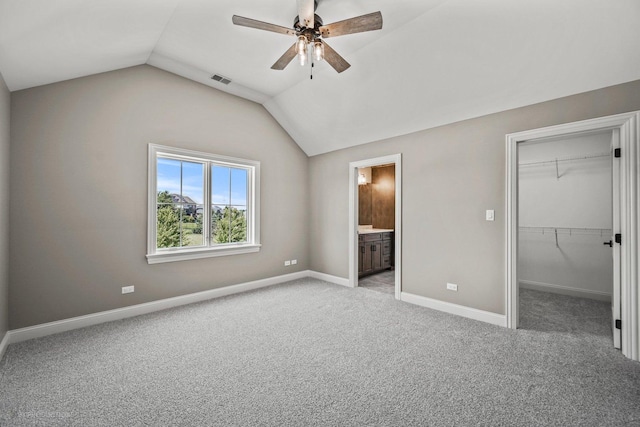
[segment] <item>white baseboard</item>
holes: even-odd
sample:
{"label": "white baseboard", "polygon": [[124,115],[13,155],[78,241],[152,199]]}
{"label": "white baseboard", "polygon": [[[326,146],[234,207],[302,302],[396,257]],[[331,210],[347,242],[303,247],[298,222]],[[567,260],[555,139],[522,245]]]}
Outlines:
{"label": "white baseboard", "polygon": [[307,272],[309,277],[343,286],[350,287],[349,280],[345,278],[340,277],[314,271],[308,270]]}
{"label": "white baseboard", "polygon": [[9,343],[10,337],[10,331],[7,331],[4,336],[2,340],[0,342],[0,359],[1,361],[7,348],[10,342]]}
{"label": "white baseboard", "polygon": [[507,327],[507,320],[506,315],[502,315],[447,302],[442,301],[429,298],[405,292],[401,292],[401,301],[460,316],[504,327]]}
{"label": "white baseboard", "polygon": [[565,286],[532,281],[520,280],[519,283],[522,288],[546,292],[591,299],[610,302],[612,298],[612,294],[607,292],[588,290]]}
{"label": "white baseboard", "polygon": [[[303,271],[215,289],[130,306],[91,314],[8,331],[0,343],[0,359],[9,344],[59,333],[94,325],[141,315],[193,303],[199,302],[252,290],[274,285],[302,278],[309,277],[343,286],[349,287],[349,279],[309,270]],[[475,309],[402,292],[401,300],[410,303],[501,326],[506,326],[506,316]]]}
{"label": "white baseboard", "polygon": [[141,315],[193,303],[248,291],[311,276],[310,271],[303,271],[225,287],[179,296],[121,308],[61,320],[13,330],[7,332],[7,337],[1,342],[15,343],[27,340],[103,323]]}

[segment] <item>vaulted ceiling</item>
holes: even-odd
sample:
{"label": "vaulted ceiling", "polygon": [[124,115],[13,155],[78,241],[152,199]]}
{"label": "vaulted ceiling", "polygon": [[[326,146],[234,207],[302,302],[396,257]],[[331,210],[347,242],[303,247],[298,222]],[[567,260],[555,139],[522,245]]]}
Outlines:
{"label": "vaulted ceiling", "polygon": [[[380,10],[384,21],[383,30],[331,38],[330,45],[352,65],[340,75],[324,62],[316,63],[310,80],[310,67],[301,67],[294,61],[282,72],[269,68],[293,42],[293,37],[233,25],[231,19],[234,14],[289,27],[297,13],[296,0],[0,0],[0,71],[12,91],[145,63],[262,104],[309,156],[624,82],[640,79],[640,0],[320,0],[316,13],[322,17],[325,24]],[[212,80],[213,73],[232,79],[228,86]]]}

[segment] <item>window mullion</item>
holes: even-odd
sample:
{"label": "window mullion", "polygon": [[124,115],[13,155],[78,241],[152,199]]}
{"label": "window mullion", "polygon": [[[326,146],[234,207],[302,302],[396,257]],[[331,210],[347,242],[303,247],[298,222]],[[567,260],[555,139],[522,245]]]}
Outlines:
{"label": "window mullion", "polygon": [[231,227],[232,223],[232,208],[231,201],[232,203],[231,195],[232,181],[231,183],[232,175],[232,169],[230,166],[229,171],[229,182],[228,203],[228,208],[227,206],[228,212],[228,242],[226,243],[231,243],[232,239],[231,237],[232,231]]}
{"label": "window mullion", "polygon": [[204,189],[202,229],[204,242],[205,246],[211,247],[211,194],[212,183],[211,182],[212,176],[211,172],[212,162],[208,162],[203,165],[205,166],[203,187]]}
{"label": "window mullion", "polygon": [[183,237],[184,239],[183,232],[183,207],[182,203],[183,199],[183,182],[184,166],[184,162],[180,160],[180,192],[179,196],[180,198],[178,203],[179,215],[179,236],[180,238],[179,243],[179,247],[182,248],[183,246]]}
{"label": "window mullion", "polygon": [[253,209],[251,183],[253,180],[252,170],[247,168],[246,196],[245,205],[245,209],[246,233],[246,242],[253,242],[253,221],[249,214],[253,212]]}

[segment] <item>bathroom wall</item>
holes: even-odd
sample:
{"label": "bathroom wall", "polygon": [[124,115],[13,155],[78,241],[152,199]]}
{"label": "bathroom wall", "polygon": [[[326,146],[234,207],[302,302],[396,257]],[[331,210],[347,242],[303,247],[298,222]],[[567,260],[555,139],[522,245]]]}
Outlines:
{"label": "bathroom wall", "polygon": [[370,182],[366,184],[360,184],[358,187],[359,213],[358,219],[359,221],[359,225],[373,225],[372,214],[372,190],[373,186]]}
{"label": "bathroom wall", "polygon": [[393,229],[395,225],[395,165],[387,165],[385,166],[378,166],[371,168],[371,183],[358,185],[359,193],[359,225],[373,225],[374,228]]}
{"label": "bathroom wall", "polygon": [[391,229],[395,228],[395,165],[389,165],[391,166],[373,167],[372,172],[372,223],[374,228]]}

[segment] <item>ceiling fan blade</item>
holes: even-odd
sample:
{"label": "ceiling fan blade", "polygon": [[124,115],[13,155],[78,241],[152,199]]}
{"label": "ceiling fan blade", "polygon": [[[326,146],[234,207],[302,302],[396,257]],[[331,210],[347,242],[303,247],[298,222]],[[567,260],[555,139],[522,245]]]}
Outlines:
{"label": "ceiling fan blade", "polygon": [[328,62],[339,74],[344,71],[350,67],[350,64],[343,58],[325,42],[323,42],[324,48],[324,60]]}
{"label": "ceiling fan blade", "polygon": [[376,12],[321,26],[319,29],[323,38],[335,37],[344,35],[381,29],[383,22],[381,12]]}
{"label": "ceiling fan blade", "polygon": [[279,33],[289,35],[296,35],[295,31],[292,29],[256,20],[244,17],[233,15],[232,20],[233,24],[241,26]]}
{"label": "ceiling fan blade", "polygon": [[313,29],[314,25],[315,1],[313,0],[297,0],[299,22],[301,27],[305,27]]}
{"label": "ceiling fan blade", "polygon": [[296,42],[272,65],[271,69],[278,70],[282,70],[295,58],[296,54]]}

